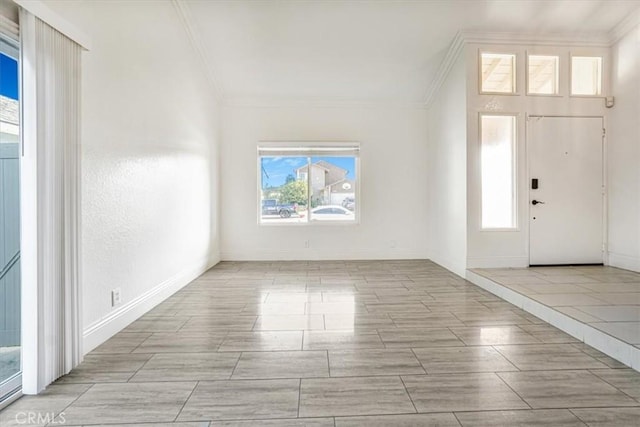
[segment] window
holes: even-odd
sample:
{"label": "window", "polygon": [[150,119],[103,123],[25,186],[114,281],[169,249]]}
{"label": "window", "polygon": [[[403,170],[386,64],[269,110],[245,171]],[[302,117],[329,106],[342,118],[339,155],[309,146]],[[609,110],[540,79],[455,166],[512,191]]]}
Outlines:
{"label": "window", "polygon": [[571,59],[571,95],[593,96],[600,95],[602,91],[602,57],[597,57],[573,56]]}
{"label": "window", "polygon": [[0,404],[8,396],[20,388],[22,364],[21,313],[21,275],[20,196],[20,127],[19,70],[17,42],[6,40],[0,36],[0,249],[0,312],[0,365]]}
{"label": "window", "polygon": [[321,222],[355,222],[358,205],[358,169],[359,146],[351,144],[325,146],[267,145],[258,147],[259,179],[260,189],[259,220],[260,224],[279,224]]}
{"label": "window", "polygon": [[481,93],[516,93],[515,69],[516,55],[512,54],[481,53]]}
{"label": "window", "polygon": [[516,117],[512,115],[481,115],[481,177],[482,229],[500,229],[516,227],[515,187],[515,167]]}
{"label": "window", "polygon": [[527,92],[530,94],[542,94],[553,95],[558,94],[559,68],[559,56],[554,56],[528,55],[528,87]]}

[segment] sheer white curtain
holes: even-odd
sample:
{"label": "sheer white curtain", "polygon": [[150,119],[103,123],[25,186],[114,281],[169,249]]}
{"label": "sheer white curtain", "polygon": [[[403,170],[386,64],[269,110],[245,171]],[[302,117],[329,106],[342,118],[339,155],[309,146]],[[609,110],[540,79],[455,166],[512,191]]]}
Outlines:
{"label": "sheer white curtain", "polygon": [[23,8],[20,13],[23,120],[22,192],[23,224],[23,325],[24,357],[23,392],[27,394],[38,393],[54,380],[67,373],[81,361],[80,276],[80,81],[82,47]]}

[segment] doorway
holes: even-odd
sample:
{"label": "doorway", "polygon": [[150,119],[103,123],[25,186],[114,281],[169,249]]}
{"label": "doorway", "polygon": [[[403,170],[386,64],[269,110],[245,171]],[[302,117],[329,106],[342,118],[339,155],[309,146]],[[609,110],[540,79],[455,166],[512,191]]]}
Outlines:
{"label": "doorway", "polygon": [[0,211],[0,405],[4,398],[13,394],[21,388],[21,312],[20,229],[20,142],[18,71],[18,47],[0,38]]}
{"label": "doorway", "polygon": [[604,125],[602,117],[554,117],[530,116],[527,123],[529,175],[529,245],[530,265],[603,264],[604,223],[604,168],[603,163]]}

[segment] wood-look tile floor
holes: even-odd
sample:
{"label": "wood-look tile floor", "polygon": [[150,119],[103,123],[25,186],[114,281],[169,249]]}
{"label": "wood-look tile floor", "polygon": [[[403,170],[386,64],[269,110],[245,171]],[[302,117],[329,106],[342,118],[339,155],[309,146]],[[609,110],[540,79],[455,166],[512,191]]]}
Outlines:
{"label": "wood-look tile floor", "polygon": [[83,364],[38,396],[24,397],[0,413],[0,426],[25,425],[24,413],[49,414],[55,425],[236,426],[640,426],[640,374],[587,346],[551,326],[428,261],[365,261],[357,262],[222,262],[87,355]]}
{"label": "wood-look tile floor", "polygon": [[472,271],[540,303],[633,346],[640,348],[640,273],[604,266],[568,266],[564,267],[542,267],[499,269],[476,269]]}

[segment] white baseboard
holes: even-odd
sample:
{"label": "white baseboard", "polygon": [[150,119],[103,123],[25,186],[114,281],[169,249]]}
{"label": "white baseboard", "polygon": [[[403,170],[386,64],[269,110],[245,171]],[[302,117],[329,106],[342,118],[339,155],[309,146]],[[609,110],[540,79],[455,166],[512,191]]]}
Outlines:
{"label": "white baseboard", "polygon": [[85,328],[83,334],[83,354],[86,354],[126,327],[135,320],[159,304],[209,269],[220,261],[220,254],[214,254],[211,258],[207,258],[193,264],[177,274],[162,282],[143,294],[132,300]]}
{"label": "white baseboard", "polygon": [[640,372],[640,349],[616,338],[589,325],[581,322],[554,309],[497,283],[473,271],[466,271],[467,280],[537,317],[613,358]]}
{"label": "white baseboard", "polygon": [[620,268],[637,272],[640,272],[640,257],[635,257],[627,255],[619,254],[612,252],[608,252],[608,265],[614,267]]}
{"label": "white baseboard", "polygon": [[496,256],[492,257],[467,257],[467,269],[476,268],[525,268],[529,266],[529,258],[526,256]]}
{"label": "white baseboard", "polygon": [[244,251],[221,251],[221,259],[224,261],[300,261],[359,260],[391,260],[414,259],[427,259],[427,252],[418,250],[409,249],[393,248],[394,249],[378,250],[374,249],[370,250],[358,249],[360,250],[315,250],[311,249],[291,250],[279,250],[263,249]]}

